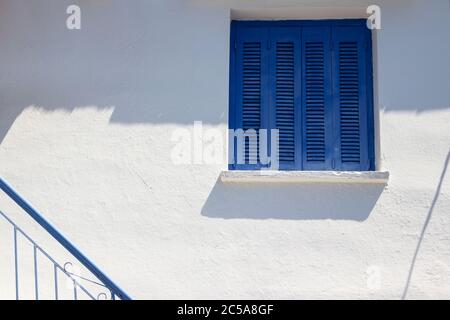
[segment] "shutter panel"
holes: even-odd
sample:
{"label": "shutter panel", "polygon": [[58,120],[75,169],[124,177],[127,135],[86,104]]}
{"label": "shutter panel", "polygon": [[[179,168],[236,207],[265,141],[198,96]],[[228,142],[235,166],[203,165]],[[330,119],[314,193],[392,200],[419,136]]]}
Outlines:
{"label": "shutter panel", "polygon": [[236,163],[235,169],[256,169],[260,168],[258,151],[259,147],[259,130],[264,127],[264,105],[266,102],[265,92],[267,86],[266,81],[267,55],[264,49],[268,39],[268,33],[266,28],[247,28],[240,31],[237,36],[236,47],[236,56],[237,90],[235,129],[242,129],[246,133],[243,145],[236,143],[235,152],[235,161],[237,161],[240,153],[243,152],[245,163]]}
{"label": "shutter panel", "polygon": [[258,140],[257,132],[255,132],[261,128],[261,89],[261,49],[262,45],[261,42],[243,42],[243,64],[242,87],[242,128],[244,131],[251,130],[255,130],[254,134],[249,133],[248,138],[245,142],[245,159],[246,163],[257,163],[258,157],[258,142],[250,144],[251,139]]}
{"label": "shutter panel", "polygon": [[279,131],[279,162],[292,163],[295,161],[295,125],[294,82],[294,44],[291,42],[276,42],[276,88],[275,92],[276,100],[276,127]]}
{"label": "shutter panel", "polygon": [[336,114],[335,119],[335,124],[338,134],[337,138],[338,146],[335,156],[338,170],[349,170],[362,171],[370,169],[368,150],[368,130],[367,126],[368,122],[367,106],[368,102],[367,84],[367,75],[366,32],[367,30],[362,27],[335,27],[333,30],[333,45],[334,49],[333,53],[334,65],[333,75],[334,79],[334,96]]}
{"label": "shutter panel", "polygon": [[299,125],[300,89],[300,28],[290,28],[275,28],[271,29],[271,43],[273,43],[273,47],[271,51],[271,58],[272,62],[271,67],[273,73],[272,82],[273,89],[272,91],[273,97],[271,102],[272,108],[272,127],[279,130],[279,164],[281,169],[300,169],[299,165],[298,156],[300,151],[299,144],[301,136]]}
{"label": "shutter panel", "polygon": [[339,88],[340,110],[340,129],[341,151],[341,159],[342,163],[359,163],[361,155],[360,144],[360,123],[359,97],[360,87],[358,71],[358,46],[357,42],[339,42]]}
{"label": "shutter panel", "polygon": [[303,29],[302,45],[303,49],[303,75],[302,79],[303,87],[302,93],[303,99],[302,107],[303,129],[303,170],[332,170],[333,161],[332,156],[331,143],[333,134],[332,125],[333,114],[331,96],[331,76],[330,31],[330,27],[307,27]]}

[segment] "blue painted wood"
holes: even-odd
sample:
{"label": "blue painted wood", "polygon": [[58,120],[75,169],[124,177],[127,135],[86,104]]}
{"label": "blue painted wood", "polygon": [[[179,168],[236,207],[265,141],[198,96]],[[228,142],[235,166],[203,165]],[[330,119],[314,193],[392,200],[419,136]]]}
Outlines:
{"label": "blue painted wood", "polygon": [[366,28],[368,30],[366,26],[366,19],[342,19],[338,20],[334,19],[325,19],[323,20],[290,20],[268,21],[232,21],[232,26],[240,29],[248,27],[252,28],[257,27],[301,27],[336,26],[358,26]]}
{"label": "blue painted wood", "polygon": [[376,171],[375,148],[375,114],[374,105],[373,66],[373,53],[372,33],[368,30],[365,31],[366,45],[366,59],[367,71],[366,75],[367,93],[367,121],[368,141],[369,163],[369,171]]}
{"label": "blue painted wood", "polygon": [[269,129],[279,129],[279,165],[281,170],[293,170],[301,167],[301,134],[300,109],[295,107],[301,104],[300,98],[301,94],[301,47],[300,43],[301,35],[301,29],[298,27],[274,27],[269,29],[270,35],[270,40],[272,44],[269,57],[270,61],[269,80],[270,112]]}
{"label": "blue painted wood", "polygon": [[356,27],[352,26],[334,26],[332,29],[333,53],[333,84],[334,100],[333,109],[335,112],[335,122],[337,137],[337,141],[334,156],[336,163],[336,169],[343,171],[366,171],[370,170],[369,152],[368,111],[368,100],[367,98],[369,94],[367,80],[368,64],[366,47],[368,40],[366,32],[367,28]]}
{"label": "blue painted wood", "polygon": [[[229,77],[229,112],[228,117],[229,129],[229,133],[237,127],[236,121],[237,115],[237,97],[236,78],[238,73],[237,68],[236,62],[237,44],[237,40],[236,35],[237,31],[236,24],[232,23],[230,33],[230,54]],[[229,136],[228,164],[228,169],[232,170],[236,169],[235,164],[235,156],[237,151],[236,148],[234,136]]]}
{"label": "blue painted wood", "polygon": [[[131,297],[128,295],[120,288],[107,276],[77,248],[53,226],[35,209],[24,199],[4,180],[0,177],[0,189],[2,190],[33,219],[42,227],[57,241],[77,259],[82,264],[104,284],[114,294],[118,296],[123,300],[131,300]],[[55,291],[57,296],[57,285],[55,281]],[[18,290],[16,285],[16,294],[18,297]],[[55,276],[56,274],[56,268],[55,270]],[[15,233],[16,235],[16,228]]]}
{"label": "blue painted wood", "polygon": [[[268,59],[269,39],[268,28],[246,28],[235,34],[233,52],[234,56],[235,72],[234,83],[231,84],[236,95],[233,99],[234,104],[233,109],[233,123],[231,129],[242,129],[245,134],[245,140],[242,146],[236,138],[234,145],[235,155],[233,169],[251,169],[256,170],[264,167],[259,162],[258,152],[259,144],[259,130],[268,128],[269,114],[268,116],[269,105],[268,101],[269,91],[263,89],[269,87],[268,80],[268,73],[269,63]],[[251,138],[256,144],[250,144]],[[242,160],[239,156],[242,152]],[[253,135],[250,130],[254,130]]]}
{"label": "blue painted wood", "polygon": [[[363,171],[375,169],[374,144],[371,32],[366,26],[366,19],[350,20],[276,21],[232,21],[232,42],[236,43],[236,51],[232,47],[230,73],[230,129],[242,128],[243,121],[252,120],[255,125],[258,119],[249,117],[253,113],[244,111],[250,108],[243,104],[243,66],[238,61],[243,58],[243,41],[258,41],[262,44],[267,41],[267,47],[261,46],[261,80],[258,87],[260,98],[259,128],[280,129],[280,170],[352,170]],[[238,166],[231,165],[230,169],[252,170],[259,169],[264,166],[247,164]]]}
{"label": "blue painted wood", "polygon": [[310,171],[323,170],[331,170],[333,167],[333,156],[332,158],[334,139],[332,97],[331,60],[331,28],[327,26],[312,27],[307,27],[303,28],[303,85],[301,110],[304,129],[303,134],[303,141],[304,149],[302,154],[303,160],[303,168]]}

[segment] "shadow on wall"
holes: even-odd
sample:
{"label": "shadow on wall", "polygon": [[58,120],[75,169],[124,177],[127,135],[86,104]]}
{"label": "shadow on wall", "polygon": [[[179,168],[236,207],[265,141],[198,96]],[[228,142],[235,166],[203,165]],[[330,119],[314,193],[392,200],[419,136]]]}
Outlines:
{"label": "shadow on wall", "polygon": [[425,237],[427,229],[432,218],[434,209],[436,205],[441,194],[442,186],[449,166],[450,160],[450,150],[447,155],[441,175],[438,184],[435,194],[432,200],[431,205],[424,223],[413,257],[411,263],[405,287],[403,293],[402,298],[404,301],[407,297],[410,286],[414,272],[415,267],[422,243]]}
{"label": "shadow on wall", "polygon": [[273,184],[269,186],[262,184],[242,184],[224,183],[218,179],[202,209],[202,215],[210,218],[233,219],[262,219],[309,220],[345,220],[364,221],[368,218],[384,189],[384,185],[351,184],[345,185],[313,184],[306,184],[302,185],[296,184],[289,185],[283,184]]}
{"label": "shadow on wall", "polygon": [[81,107],[115,108],[109,122],[124,124],[155,123],[171,123],[192,124],[196,119],[211,124],[218,124],[227,122],[228,90],[228,16],[217,10],[207,14],[181,0],[159,1],[135,0],[132,5],[125,1],[84,1],[80,3],[82,15],[81,30],[68,30],[65,25],[67,17],[66,8],[74,1],[66,0],[42,0],[38,3],[31,3],[27,0],[0,1],[0,40],[2,53],[0,60],[0,143],[19,115],[28,107],[35,106],[49,112],[60,110],[70,111]]}
{"label": "shadow on wall", "polygon": [[[191,124],[197,119],[209,124],[227,123],[228,95],[229,23],[227,1],[223,1],[223,10],[196,5],[184,0],[151,1],[137,0],[131,5],[123,1],[82,1],[82,30],[70,31],[65,27],[66,7],[74,1],[41,0],[37,5],[27,0],[0,1],[0,39],[2,54],[0,61],[0,143],[22,110],[32,105],[48,110],[71,110],[85,106],[95,106],[99,108],[114,108],[110,122],[125,124],[148,123],[172,123]],[[387,111],[410,110],[424,111],[449,107],[450,91],[445,89],[450,80],[450,59],[443,59],[450,50],[447,31],[450,26],[448,3],[441,1],[404,1],[383,1],[383,29],[378,34],[378,79],[380,96],[379,105]],[[423,12],[433,12],[425,17],[415,17]]]}

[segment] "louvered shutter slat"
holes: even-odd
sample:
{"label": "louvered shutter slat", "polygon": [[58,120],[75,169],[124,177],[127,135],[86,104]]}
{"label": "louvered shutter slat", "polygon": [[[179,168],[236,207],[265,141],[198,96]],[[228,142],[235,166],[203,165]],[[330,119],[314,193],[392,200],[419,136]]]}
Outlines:
{"label": "louvered shutter slat", "polygon": [[252,138],[258,140],[257,130],[261,127],[261,68],[262,64],[261,57],[261,42],[243,42],[243,67],[242,97],[242,129],[245,131],[252,129],[256,131],[254,135],[249,135],[249,139],[246,139],[244,149],[245,147],[245,162],[250,164],[258,162],[258,142],[254,145],[249,144]]}
{"label": "louvered shutter slat", "polygon": [[339,82],[340,118],[341,158],[342,163],[360,163],[360,129],[359,120],[360,116],[359,103],[359,95],[360,89],[358,69],[358,46],[356,42],[339,42]]}
{"label": "louvered shutter slat", "polygon": [[301,169],[301,164],[298,160],[300,151],[299,144],[301,136],[299,116],[301,87],[300,86],[300,60],[301,56],[300,47],[300,37],[301,33],[300,28],[292,28],[274,28],[270,30],[271,46],[270,75],[272,79],[270,82],[272,107],[270,114],[270,127],[278,130],[278,147],[279,165],[281,169],[290,170]]}
{"label": "louvered shutter slat", "polygon": [[252,170],[256,170],[260,168],[259,144],[259,131],[264,125],[264,104],[267,104],[266,90],[267,91],[266,75],[267,61],[266,45],[268,38],[268,28],[244,28],[235,35],[233,52],[234,56],[236,82],[234,87],[230,89],[236,92],[233,102],[233,129],[242,129],[245,133],[245,139],[241,145],[239,139],[235,139],[234,152],[234,159],[235,163],[232,167],[233,169]]}
{"label": "louvered shutter slat", "polygon": [[358,171],[370,169],[368,150],[368,120],[367,107],[368,101],[367,94],[367,66],[365,46],[367,42],[367,30],[364,30],[359,27],[335,27],[333,30],[333,45],[335,49],[333,54],[334,64],[333,76],[335,83],[335,126],[337,129],[338,151],[335,155],[338,170],[354,170]]}
{"label": "louvered shutter slat", "polygon": [[276,126],[279,131],[279,161],[282,162],[294,163],[295,159],[295,121],[294,80],[294,42],[277,42],[276,45]]}
{"label": "louvered shutter slat", "polygon": [[303,102],[302,106],[303,110],[303,165],[305,170],[321,170],[330,169],[331,165],[329,146],[331,134],[330,122],[331,124],[330,113],[331,104],[330,97],[330,87],[331,83],[330,70],[330,53],[329,49],[330,37],[330,29],[324,27],[320,28],[304,28],[303,33],[303,91]]}

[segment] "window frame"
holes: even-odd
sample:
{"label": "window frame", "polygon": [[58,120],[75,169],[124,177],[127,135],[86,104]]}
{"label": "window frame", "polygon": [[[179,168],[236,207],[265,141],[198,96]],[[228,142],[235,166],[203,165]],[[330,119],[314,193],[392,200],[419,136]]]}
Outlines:
{"label": "window frame", "polygon": [[[357,26],[367,28],[366,63],[366,72],[367,122],[367,142],[369,167],[369,171],[376,171],[375,142],[375,124],[374,91],[373,70],[374,69],[372,32],[367,27],[367,19],[328,19],[326,20],[290,20],[270,21],[260,20],[250,21],[232,20],[230,28],[230,54],[229,77],[229,129],[236,129],[237,123],[239,123],[237,108],[238,104],[237,97],[238,87],[238,74],[236,58],[237,33],[240,28],[249,28],[296,27],[334,27]],[[234,150],[227,150],[231,154],[229,158],[233,157],[231,162],[228,167],[229,170],[261,170],[262,166],[250,167],[253,165],[238,165],[234,164],[237,152],[236,143],[233,142]],[[301,153],[295,156],[301,158],[300,167],[293,169],[289,167],[285,168],[281,165],[279,171],[305,171],[303,160],[304,155],[303,142],[303,131],[300,136]],[[303,125],[303,117],[300,117],[300,122],[301,128]],[[302,57],[300,61],[303,61],[303,50],[301,50]],[[349,170],[334,170],[344,172]],[[303,78],[303,69],[300,72]],[[300,63],[300,68],[303,68],[302,63]],[[303,91],[301,88],[303,101]],[[324,171],[332,171],[330,170],[321,170]]]}

